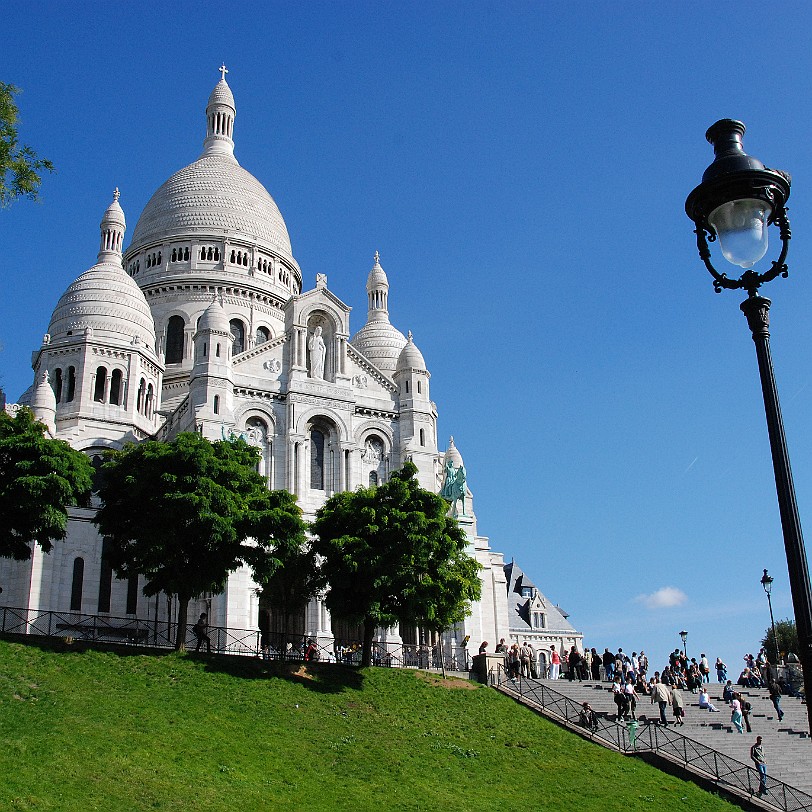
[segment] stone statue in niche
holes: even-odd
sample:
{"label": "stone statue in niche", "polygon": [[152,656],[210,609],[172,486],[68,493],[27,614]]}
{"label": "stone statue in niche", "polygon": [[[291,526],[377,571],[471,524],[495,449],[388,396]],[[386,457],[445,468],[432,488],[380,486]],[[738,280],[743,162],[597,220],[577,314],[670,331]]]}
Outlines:
{"label": "stone statue in niche", "polygon": [[313,335],[309,338],[308,345],[310,352],[310,364],[309,377],[316,379],[324,379],[324,368],[325,364],[326,348],[324,340],[322,336],[322,330],[321,326],[317,326],[314,331]]}

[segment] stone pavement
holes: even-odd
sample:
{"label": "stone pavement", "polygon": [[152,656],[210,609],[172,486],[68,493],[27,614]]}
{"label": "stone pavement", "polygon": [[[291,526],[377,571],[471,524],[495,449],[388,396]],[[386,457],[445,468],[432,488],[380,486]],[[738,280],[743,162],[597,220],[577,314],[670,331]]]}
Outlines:
{"label": "stone pavement", "polygon": [[[752,733],[739,734],[730,720],[731,710],[722,700],[722,685],[711,682],[708,686],[711,703],[720,710],[717,714],[698,707],[698,694],[682,691],[685,704],[684,726],[672,728],[681,734],[750,766],[749,750],[757,735],[762,736],[768,767],[768,775],[812,795],[812,740],[807,736],[808,726],[806,708],[801,699],[782,696],[783,721],[779,722],[766,689],[737,688],[752,706],[751,719]],[[616,710],[609,683],[589,681],[582,682],[560,679],[554,683],[545,679],[544,684],[577,702],[589,701],[594,710],[600,715],[614,719]],[[646,695],[638,699],[637,716],[641,723],[659,723],[659,709]],[[674,719],[669,706],[667,715],[670,723]]]}

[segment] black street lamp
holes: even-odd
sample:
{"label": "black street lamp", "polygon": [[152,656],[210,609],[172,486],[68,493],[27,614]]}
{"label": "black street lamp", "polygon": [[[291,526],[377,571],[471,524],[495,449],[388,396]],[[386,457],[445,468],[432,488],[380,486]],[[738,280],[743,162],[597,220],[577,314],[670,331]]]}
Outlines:
{"label": "black street lamp", "polygon": [[[746,289],[748,297],[740,306],[746,318],[754,340],[763,395],[790,583],[799,642],[806,696],[812,696],[812,593],[800,521],[770,352],[769,335],[769,316],[770,300],[758,295],[759,286],[781,275],[787,277],[786,256],[791,235],[785,205],[790,193],[790,176],[783,172],[766,168],[762,163],[744,152],[741,141],[746,127],[739,121],[724,119],[714,124],[706,133],[706,138],[714,146],[715,160],[705,171],[701,184],[687,197],[685,211],[694,223],[700,257],[713,277],[716,293],[724,289]],[[726,260],[745,269],[738,279],[731,279],[712,266],[708,243],[718,239]],[[769,225],[778,226],[781,243],[780,254],[768,270],[758,274],[752,267],[767,253]],[[809,723],[812,732],[812,703],[807,703]]]}
{"label": "black street lamp", "polygon": [[685,630],[678,632],[683,644],[683,652],[686,659],[687,659],[687,640],[688,632]]}
{"label": "black street lamp", "polygon": [[782,663],[780,655],[774,620],[773,610],[771,604],[771,588],[774,579],[768,575],[767,569],[763,569],[763,577],[759,580],[767,596],[770,615],[772,632],[776,655],[776,665]]}

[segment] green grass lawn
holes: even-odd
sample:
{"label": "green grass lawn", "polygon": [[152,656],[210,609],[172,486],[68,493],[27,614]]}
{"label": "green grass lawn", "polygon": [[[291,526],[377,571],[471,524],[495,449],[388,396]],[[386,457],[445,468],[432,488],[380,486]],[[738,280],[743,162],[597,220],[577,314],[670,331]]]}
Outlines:
{"label": "green grass lawn", "polygon": [[272,673],[260,660],[93,649],[52,641],[0,642],[0,810],[176,810],[186,812],[217,810],[443,810],[449,812],[594,809],[603,812],[643,810],[730,810],[736,807],[688,782],[666,775],[636,759],[620,756],[563,730],[489,688],[418,672],[379,668],[362,671],[332,664]]}

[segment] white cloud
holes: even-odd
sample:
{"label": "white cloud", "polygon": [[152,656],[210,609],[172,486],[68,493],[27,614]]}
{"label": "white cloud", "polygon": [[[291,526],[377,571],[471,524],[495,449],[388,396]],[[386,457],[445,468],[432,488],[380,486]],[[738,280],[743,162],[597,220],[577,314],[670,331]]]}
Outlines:
{"label": "white cloud", "polygon": [[643,594],[639,595],[635,598],[635,602],[643,604],[648,609],[654,609],[671,608],[683,605],[687,600],[687,595],[677,588],[668,586],[660,589],[650,594]]}

